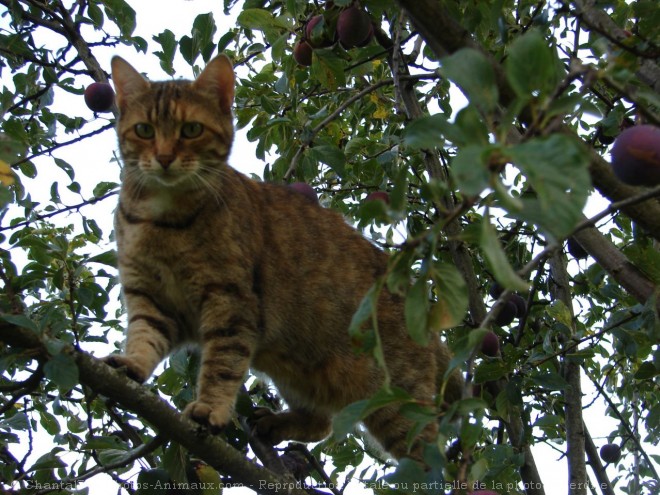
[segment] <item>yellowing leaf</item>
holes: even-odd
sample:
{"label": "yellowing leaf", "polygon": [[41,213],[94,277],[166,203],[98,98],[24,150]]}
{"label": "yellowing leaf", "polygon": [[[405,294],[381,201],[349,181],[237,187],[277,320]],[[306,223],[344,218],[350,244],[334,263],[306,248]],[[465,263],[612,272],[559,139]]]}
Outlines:
{"label": "yellowing leaf", "polygon": [[379,106],[375,112],[373,113],[372,117],[376,119],[385,119],[389,116],[389,112],[385,106]]}
{"label": "yellowing leaf", "polygon": [[2,160],[0,160],[0,181],[3,185],[8,186],[12,185],[15,181],[14,174],[9,164]]}

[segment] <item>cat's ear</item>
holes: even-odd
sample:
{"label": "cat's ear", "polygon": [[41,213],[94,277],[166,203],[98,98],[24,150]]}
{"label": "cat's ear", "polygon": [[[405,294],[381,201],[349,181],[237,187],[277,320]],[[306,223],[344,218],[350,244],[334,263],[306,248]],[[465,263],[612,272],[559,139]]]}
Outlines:
{"label": "cat's ear", "polygon": [[198,77],[193,84],[197,89],[217,95],[222,111],[226,113],[230,113],[234,98],[235,77],[233,67],[231,62],[227,56],[221,54],[210,61]]}
{"label": "cat's ear", "polygon": [[127,62],[119,56],[114,56],[111,61],[112,79],[117,95],[117,104],[121,109],[122,103],[126,101],[129,95],[137,93],[143,92],[149,89],[150,83],[135,69]]}

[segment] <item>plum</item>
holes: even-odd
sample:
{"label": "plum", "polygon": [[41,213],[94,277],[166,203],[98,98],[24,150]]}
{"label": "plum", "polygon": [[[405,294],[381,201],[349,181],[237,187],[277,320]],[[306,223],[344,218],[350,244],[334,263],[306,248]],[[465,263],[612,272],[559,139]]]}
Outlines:
{"label": "plum", "polygon": [[299,64],[303,66],[312,66],[312,57],[313,49],[311,45],[305,40],[301,40],[295,45],[293,53],[294,60]]}
{"label": "plum", "polygon": [[370,193],[369,193],[365,199],[365,202],[380,200],[387,204],[391,203],[390,202],[389,194],[387,192],[383,191],[375,191]]}
{"label": "plum", "polygon": [[490,331],[484,337],[481,344],[481,350],[483,354],[490,357],[494,357],[498,355],[500,346],[499,343],[499,337],[494,332]]}
{"label": "plum", "polygon": [[527,300],[518,294],[511,294],[507,300],[512,303],[516,306],[516,316],[519,318],[525,315],[527,311]]}
{"label": "plum", "polygon": [[363,10],[355,6],[351,6],[342,11],[338,17],[337,26],[337,33],[339,40],[344,48],[348,49],[358,46],[363,46],[368,43],[373,35],[373,28],[370,16]]}
{"label": "plum", "polygon": [[323,15],[315,15],[307,23],[305,27],[306,41],[314,48],[322,48],[331,46],[334,42],[334,37],[329,37],[325,29],[313,29],[324,19]]}
{"label": "plum", "polygon": [[494,321],[497,325],[502,326],[506,326],[512,323],[518,314],[517,311],[517,307],[515,303],[509,300],[507,300],[504,304],[495,318]]}
{"label": "plum", "polygon": [[611,152],[613,172],[624,183],[637,186],[654,186],[660,183],[660,128],[650,125],[638,125],[624,130],[616,139]]}
{"label": "plum", "polygon": [[570,254],[576,259],[584,259],[589,256],[588,252],[583,248],[575,238],[569,237],[567,243],[567,249]]}
{"label": "plum", "polygon": [[599,454],[602,460],[608,463],[612,463],[616,462],[620,459],[621,455],[621,450],[620,446],[616,444],[610,443],[611,444],[606,444],[601,447]]}
{"label": "plum", "polygon": [[309,184],[302,182],[296,182],[289,184],[289,188],[303,195],[315,203],[318,203],[318,198],[316,192]]}
{"label": "plum", "polygon": [[115,94],[113,89],[109,83],[95,82],[87,87],[84,92],[84,100],[89,109],[95,112],[107,112],[111,110],[114,102]]}

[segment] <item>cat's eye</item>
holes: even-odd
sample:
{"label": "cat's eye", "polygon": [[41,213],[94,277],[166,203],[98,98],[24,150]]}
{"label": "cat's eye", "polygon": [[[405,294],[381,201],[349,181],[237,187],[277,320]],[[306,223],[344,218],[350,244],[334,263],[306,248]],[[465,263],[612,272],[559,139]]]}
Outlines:
{"label": "cat's eye", "polygon": [[134,128],[136,135],[142,139],[153,139],[155,135],[155,130],[152,124],[145,123],[137,123]]}
{"label": "cat's eye", "polygon": [[198,122],[187,122],[182,125],[181,130],[181,137],[191,139],[199,137],[202,133],[204,129],[203,125]]}

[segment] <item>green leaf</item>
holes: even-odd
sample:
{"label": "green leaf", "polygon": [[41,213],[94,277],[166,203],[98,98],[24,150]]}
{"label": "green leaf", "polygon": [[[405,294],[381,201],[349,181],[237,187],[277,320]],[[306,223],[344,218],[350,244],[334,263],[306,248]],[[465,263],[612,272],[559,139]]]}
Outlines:
{"label": "green leaf", "polygon": [[552,371],[537,371],[530,373],[529,378],[538,386],[547,390],[564,390],[568,385],[564,378],[557,373]]}
{"label": "green leaf", "polygon": [[436,147],[441,147],[444,143],[443,135],[451,125],[443,114],[437,114],[430,116],[424,116],[414,120],[405,129],[403,141],[405,145],[413,149],[432,149]]}
{"label": "green leaf", "polygon": [[104,24],[105,18],[101,9],[98,5],[90,1],[87,6],[87,13],[95,28],[100,30]]}
{"label": "green leaf", "polygon": [[339,147],[332,145],[320,145],[307,149],[307,154],[314,159],[318,161],[326,164],[340,177],[344,176],[345,171],[346,157],[343,151]]}
{"label": "green leaf", "polygon": [[572,326],[572,319],[571,312],[567,306],[560,300],[555,300],[546,310],[547,314],[555,321],[560,323],[570,329]]}
{"label": "green leaf", "polygon": [[237,24],[243,28],[261,30],[276,26],[275,17],[268,10],[256,8],[250,8],[242,11],[237,18]]}
{"label": "green leaf", "polygon": [[175,71],[173,67],[173,61],[176,53],[177,43],[174,33],[168,29],[151,38],[163,47],[161,51],[155,51],[154,53],[159,57],[161,68],[170,76],[174,75]]}
{"label": "green leaf", "polygon": [[182,482],[186,480],[186,473],[185,473],[187,458],[187,450],[179,444],[171,441],[165,452],[162,458],[162,466],[169,474],[172,479],[176,482]]}
{"label": "green leaf", "polygon": [[380,389],[373,397],[350,404],[340,411],[333,419],[333,438],[338,441],[341,440],[353,430],[355,424],[361,421],[374,412],[384,407],[394,404],[402,404],[410,402],[412,400],[408,393],[395,387]]}
{"label": "green leaf", "polygon": [[17,413],[7,419],[0,419],[0,428],[5,428],[11,430],[19,430],[23,431],[27,430],[31,428],[28,416],[24,413]]}
{"label": "green leaf", "polygon": [[507,79],[518,96],[524,99],[529,99],[536,95],[545,96],[552,92],[563,75],[563,70],[558,60],[555,50],[538,29],[532,29],[512,42],[507,58],[504,62]]}
{"label": "green leaf", "polygon": [[488,158],[493,148],[492,146],[469,145],[459,149],[458,154],[451,160],[451,172],[458,188],[465,194],[469,196],[477,196],[488,187],[491,173],[488,169]]}
{"label": "green leaf", "polygon": [[57,434],[61,431],[60,425],[55,416],[46,411],[39,411],[40,419],[40,423],[47,433],[52,436]]}
{"label": "green leaf", "polygon": [[10,163],[14,162],[26,154],[26,147],[24,143],[0,131],[0,159]]}
{"label": "green leaf", "polygon": [[360,333],[364,324],[371,319],[373,310],[375,308],[377,299],[380,292],[380,288],[379,284],[374,284],[369,290],[362,300],[357,310],[353,316],[349,328],[349,335],[354,336]]}
{"label": "green leaf", "polygon": [[232,31],[229,31],[222,36],[218,42],[217,47],[219,52],[223,52],[232,41],[234,41],[235,37],[236,37],[236,33]]}
{"label": "green leaf", "polygon": [[504,287],[513,291],[525,292],[529,289],[527,283],[519,277],[509,262],[503,249],[497,237],[497,232],[487,219],[483,219],[481,228],[480,244],[489,268],[494,275],[496,280]]}
{"label": "green leaf", "polygon": [[215,49],[215,45],[213,42],[213,36],[217,29],[212,13],[198,15],[193,22],[193,26],[191,32],[191,36],[184,36],[180,39],[179,48],[182,55],[188,64],[192,65],[201,54],[204,61],[208,61],[210,57]]}
{"label": "green leaf", "polygon": [[112,449],[106,449],[108,450],[103,450],[98,453],[99,459],[102,465],[121,463],[127,459],[132,455],[124,450]]}
{"label": "green leaf", "polygon": [[135,10],[124,0],[101,0],[101,3],[104,5],[107,16],[118,26],[123,37],[127,38],[131,36],[136,26],[136,22],[135,18],[136,14]]}
{"label": "green leaf", "polygon": [[479,107],[481,111],[491,112],[496,108],[499,100],[499,93],[493,69],[486,56],[476,49],[464,48],[459,50],[450,56],[443,59],[440,73],[450,79],[462,89],[470,101]]}
{"label": "green leaf", "polygon": [[346,85],[345,74],[345,61],[329,49],[318,49],[313,52],[311,71],[311,75],[315,78],[328,90],[332,91],[338,88]]}
{"label": "green leaf", "polygon": [[585,151],[569,136],[554,134],[546,138],[539,137],[512,147],[505,151],[513,162],[524,174],[532,190],[520,199],[522,205],[521,209],[508,208],[509,213],[515,217],[534,223],[543,229],[547,234],[557,238],[566,238],[582,219],[582,211],[586,203],[591,186],[591,181],[588,169],[589,159]]}
{"label": "green leaf", "polygon": [[14,314],[5,314],[0,314],[0,319],[19,327],[28,329],[36,333],[40,333],[40,329],[35,322],[26,316],[22,314],[12,315]]}
{"label": "green leaf", "polygon": [[472,144],[476,144],[485,146],[489,144],[489,131],[481,116],[474,105],[467,105],[458,112],[456,116],[455,123],[451,128],[455,134],[459,131],[460,141],[455,142],[460,146]]}
{"label": "green leaf", "polygon": [[455,266],[445,263],[438,262],[433,265],[432,276],[436,286],[437,303],[432,308],[429,316],[430,328],[435,331],[451,328],[460,324],[465,317],[468,306],[468,290],[467,285],[461,274]]}
{"label": "green leaf", "polygon": [[113,268],[116,268],[118,263],[117,258],[117,252],[114,250],[110,250],[103,253],[88,258],[88,262],[100,263]]}
{"label": "green leaf", "polygon": [[348,405],[333,417],[333,438],[337,441],[343,440],[347,435],[353,431],[355,424],[362,420],[368,404],[368,400],[362,400]]}
{"label": "green leaf", "polygon": [[643,246],[638,244],[634,244],[628,246],[623,249],[623,253],[634,263],[636,267],[650,278],[656,285],[660,285],[660,251],[652,245]]}
{"label": "green leaf", "polygon": [[120,185],[114,182],[109,182],[101,181],[95,186],[93,190],[93,194],[95,198],[99,198],[105,195],[118,188]]}
{"label": "green leaf", "polygon": [[63,352],[52,357],[44,366],[44,375],[55,383],[63,394],[71,390],[80,382],[78,368],[73,357]]}
{"label": "green leaf", "polygon": [[502,360],[499,359],[495,360],[483,361],[475,368],[474,379],[474,383],[481,384],[497,380],[506,376],[510,371],[509,366]]}
{"label": "green leaf", "polygon": [[635,372],[634,378],[638,380],[645,380],[650,379],[656,376],[660,375],[660,372],[652,362],[643,362],[640,366],[636,373]]}
{"label": "green leaf", "polygon": [[66,467],[66,464],[56,456],[62,450],[59,448],[57,448],[52,451],[45,454],[38,458],[36,462],[27,470],[28,472],[51,469],[56,469]]}
{"label": "green leaf", "polygon": [[408,333],[415,342],[421,345],[427,345],[429,340],[428,323],[429,302],[428,285],[425,278],[419,278],[407,292],[405,303],[405,317]]}
{"label": "green leaf", "polygon": [[172,479],[169,474],[165,469],[157,468],[155,469],[143,470],[138,474],[137,483],[138,488],[135,492],[135,495],[163,495],[163,486],[168,486],[172,484]]}

